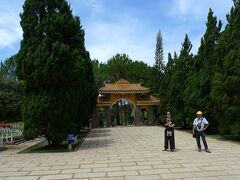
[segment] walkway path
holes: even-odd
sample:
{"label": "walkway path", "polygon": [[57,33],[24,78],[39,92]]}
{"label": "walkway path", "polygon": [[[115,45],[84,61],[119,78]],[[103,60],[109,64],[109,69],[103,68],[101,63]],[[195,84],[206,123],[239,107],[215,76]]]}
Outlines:
{"label": "walkway path", "polygon": [[160,127],[115,127],[117,128],[95,129],[91,131],[77,152],[65,153],[39,154],[15,154],[14,151],[6,151],[0,152],[0,179],[21,179],[25,180],[30,179],[80,179],[97,180],[101,179],[106,180],[110,179],[123,180],[134,179],[138,180],[157,179],[174,179],[198,180],[203,179],[214,180],[218,179],[223,180],[240,179],[240,145],[228,142],[220,141],[208,138],[207,140],[212,153],[201,152],[197,152],[195,139],[192,138],[190,134],[180,131],[175,131],[177,152],[169,152],[163,151],[163,133],[164,129]]}

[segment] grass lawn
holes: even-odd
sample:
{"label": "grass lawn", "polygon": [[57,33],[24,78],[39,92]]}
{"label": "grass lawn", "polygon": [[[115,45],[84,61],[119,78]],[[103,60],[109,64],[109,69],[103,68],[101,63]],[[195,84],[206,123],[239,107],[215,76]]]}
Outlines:
{"label": "grass lawn", "polygon": [[[51,147],[53,146],[48,146],[48,144],[47,140],[46,140],[39,142],[39,143],[32,146],[18,153],[25,153],[56,153],[67,152],[71,152],[69,151],[68,150],[68,145],[66,141],[65,141],[61,144],[57,146]],[[72,151],[73,151],[77,150],[83,141],[90,130],[81,130],[78,134],[78,142],[72,146]]]}

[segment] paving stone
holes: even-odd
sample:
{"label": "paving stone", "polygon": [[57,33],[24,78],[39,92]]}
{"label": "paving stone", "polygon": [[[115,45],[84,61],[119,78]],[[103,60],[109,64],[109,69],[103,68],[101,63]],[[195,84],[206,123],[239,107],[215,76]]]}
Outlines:
{"label": "paving stone", "polygon": [[90,168],[85,168],[83,169],[66,169],[61,171],[61,174],[74,173],[87,173],[92,171],[92,169]]}
{"label": "paving stone", "polygon": [[228,173],[224,171],[219,171],[215,170],[217,171],[208,171],[194,172],[193,174],[197,177],[201,177],[216,176],[223,175],[227,175]]}
{"label": "paving stone", "polygon": [[44,170],[42,171],[31,171],[29,175],[46,175],[59,174],[60,170],[45,170],[47,171]]}
{"label": "paving stone", "polygon": [[39,165],[40,167],[43,166],[43,167],[48,166],[61,166],[66,165],[66,162],[53,162],[49,163],[42,163]]}
{"label": "paving stone", "polygon": [[68,161],[66,165],[85,165],[94,163],[94,161],[70,161],[69,163]]}
{"label": "paving stone", "polygon": [[176,172],[192,172],[201,171],[199,168],[195,167],[189,167],[187,168],[171,168],[170,170],[175,173]]}
{"label": "paving stone", "polygon": [[64,166],[53,166],[49,169],[54,170],[59,170],[72,169],[76,169],[80,167],[80,165],[66,165]]}
{"label": "paving stone", "polygon": [[198,163],[181,163],[181,166],[186,167],[200,167],[209,166],[209,162],[200,162]]}
{"label": "paving stone", "polygon": [[240,178],[240,176],[239,175],[233,176],[228,176],[230,175],[226,176],[219,176],[217,177],[221,180],[239,180]]}
{"label": "paving stone", "polygon": [[26,163],[22,163],[20,164],[14,164],[10,166],[12,167],[37,167],[39,164]]}
{"label": "paving stone", "polygon": [[39,178],[39,176],[19,176],[15,177],[8,177],[4,180],[38,180]]}
{"label": "paving stone", "polygon": [[21,168],[7,167],[0,167],[0,172],[7,172],[11,171],[12,172],[19,171]]}
{"label": "paving stone", "polygon": [[240,170],[238,169],[234,169],[230,170],[227,170],[223,171],[231,175],[240,175]]}
{"label": "paving stone", "polygon": [[170,169],[153,169],[151,170],[139,170],[139,172],[141,175],[154,174],[170,173],[172,173],[168,170]]}
{"label": "paving stone", "polygon": [[19,170],[22,171],[38,171],[45,170],[45,171],[50,169],[50,166],[40,167],[36,166],[38,167],[24,167]]}
{"label": "paving stone", "polygon": [[146,161],[142,162],[137,162],[138,165],[154,165],[165,164],[161,161]]}
{"label": "paving stone", "polygon": [[109,177],[116,176],[127,176],[134,175],[138,175],[138,172],[136,171],[120,171],[116,172],[107,172],[107,176]]}
{"label": "paving stone", "polygon": [[124,169],[121,167],[104,167],[102,168],[93,168],[92,171],[95,172],[106,172],[117,171],[121,171]]}
{"label": "paving stone", "polygon": [[240,164],[235,164],[233,165],[229,165],[227,166],[233,169],[239,169],[240,172]]}
{"label": "paving stone", "polygon": [[221,179],[225,180],[240,179],[240,161],[239,144],[207,138],[208,144],[213,153],[198,152],[196,142],[189,133],[175,130],[176,144],[176,152],[163,151],[163,143],[164,128],[151,126],[139,126],[137,127],[122,127],[93,129],[85,139],[77,152],[57,153],[16,154],[20,151],[40,141],[29,141],[17,146],[14,145],[5,151],[0,152],[0,179],[46,179],[84,179],[88,180],[97,179],[119,180],[126,179],[172,179],[176,180],[179,179],[194,180],[203,179],[210,180]]}
{"label": "paving stone", "polygon": [[80,168],[91,168],[104,167],[108,167],[108,164],[88,164],[86,165],[81,165]]}
{"label": "paving stone", "polygon": [[98,164],[98,163],[100,164],[109,163],[107,164],[112,163],[119,163],[122,161],[119,159],[110,159],[112,160],[98,161],[94,161],[94,163]]}
{"label": "paving stone", "polygon": [[203,177],[199,178],[184,178],[184,180],[219,180],[219,178],[215,177]]}
{"label": "paving stone", "polygon": [[205,167],[199,167],[203,170],[208,170],[206,171],[216,170],[220,170],[218,171],[223,170],[228,170],[232,168],[225,166],[207,166]]}
{"label": "paving stone", "polygon": [[92,173],[78,173],[74,174],[74,178],[84,178],[99,177],[106,177],[106,172],[96,172]]}
{"label": "paving stone", "polygon": [[53,175],[41,176],[40,180],[53,180],[56,179],[54,180],[67,179],[72,179],[73,175],[74,174],[63,174],[65,175],[62,174],[60,175]]}
{"label": "paving stone", "polygon": [[160,176],[156,175],[140,175],[138,176],[125,176],[125,180],[159,180],[160,178]]}
{"label": "paving stone", "polygon": [[155,169],[167,169],[170,168],[168,169],[175,168],[179,168],[177,167],[181,168],[183,166],[180,164],[162,164],[160,165],[153,165],[151,166]]}
{"label": "paving stone", "polygon": [[13,176],[23,176],[29,174],[29,172],[13,172],[7,171],[9,172],[0,172],[0,177],[4,177]]}
{"label": "paving stone", "polygon": [[105,177],[103,178],[91,178],[88,180],[125,180],[124,177]]}
{"label": "paving stone", "polygon": [[172,173],[170,174],[160,174],[160,177],[164,179],[170,179],[185,178],[190,178],[195,177],[193,173]]}
{"label": "paving stone", "polygon": [[122,168],[125,170],[142,170],[153,169],[152,166],[126,166]]}
{"label": "paving stone", "polygon": [[113,163],[109,164],[110,168],[112,166],[125,166],[123,167],[128,166],[135,166],[136,164],[136,162],[126,162],[124,163]]}

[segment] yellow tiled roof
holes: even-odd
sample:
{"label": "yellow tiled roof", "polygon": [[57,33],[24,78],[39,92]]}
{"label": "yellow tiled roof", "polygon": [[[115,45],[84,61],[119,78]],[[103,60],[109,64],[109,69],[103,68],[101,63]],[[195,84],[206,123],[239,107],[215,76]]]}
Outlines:
{"label": "yellow tiled roof", "polygon": [[99,89],[99,93],[101,94],[110,93],[146,93],[150,91],[150,89],[142,86],[139,84],[130,83],[129,81],[122,79],[120,79],[120,80],[114,83],[111,83],[105,84],[105,86]]}

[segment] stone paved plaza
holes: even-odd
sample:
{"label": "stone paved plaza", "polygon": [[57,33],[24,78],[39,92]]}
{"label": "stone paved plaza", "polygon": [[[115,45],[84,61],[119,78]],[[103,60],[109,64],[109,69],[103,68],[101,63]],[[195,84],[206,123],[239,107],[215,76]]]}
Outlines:
{"label": "stone paved plaza", "polygon": [[99,129],[95,129],[91,131],[77,152],[63,153],[25,154],[15,154],[19,151],[37,142],[29,142],[16,146],[14,146],[5,151],[0,152],[0,179],[15,179],[19,180],[38,179],[76,179],[101,180],[99,179],[128,180],[134,179],[138,180],[159,179],[177,179],[198,180],[203,179],[214,180],[218,179],[223,180],[232,180],[230,179],[240,180],[240,145],[208,138],[207,139],[209,148],[213,153],[199,152],[197,151],[195,139],[192,138],[190,134],[180,131],[175,131],[176,147],[176,152],[163,151],[163,135],[164,129],[161,127],[144,127],[122,127]]}

